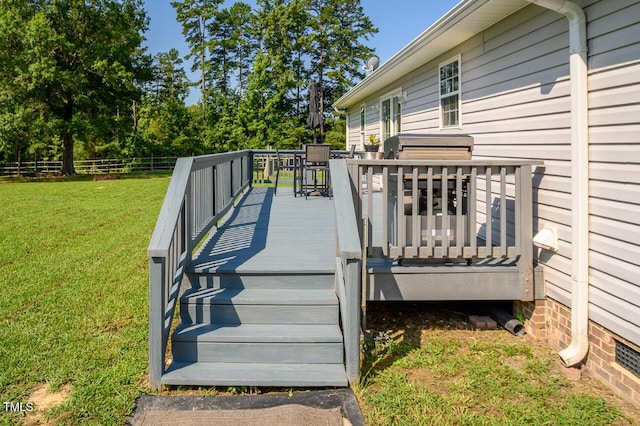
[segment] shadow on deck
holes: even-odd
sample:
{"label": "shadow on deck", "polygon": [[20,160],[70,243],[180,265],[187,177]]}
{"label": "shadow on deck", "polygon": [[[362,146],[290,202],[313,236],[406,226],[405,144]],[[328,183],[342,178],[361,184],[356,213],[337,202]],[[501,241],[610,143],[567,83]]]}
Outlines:
{"label": "shadow on deck", "polygon": [[306,200],[301,197],[294,197],[292,191],[287,188],[279,188],[278,195],[274,196],[273,188],[252,188],[245,195],[230,215],[213,236],[207,240],[194,257],[192,268],[197,273],[265,272],[317,272],[332,273],[335,268],[335,231],[333,201],[325,197],[311,197]]}

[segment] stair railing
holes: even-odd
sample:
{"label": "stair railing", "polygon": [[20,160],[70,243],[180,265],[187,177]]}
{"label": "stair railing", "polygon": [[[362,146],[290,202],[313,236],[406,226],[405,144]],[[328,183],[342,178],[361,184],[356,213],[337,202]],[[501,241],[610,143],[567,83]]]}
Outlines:
{"label": "stair railing", "polygon": [[347,378],[352,386],[358,383],[360,371],[360,334],[362,310],[360,304],[362,291],[361,284],[362,251],[358,229],[358,222],[356,218],[355,201],[358,194],[355,188],[347,169],[345,160],[330,160],[330,170],[333,190],[336,226],[336,291],[338,295],[345,350],[345,359]]}
{"label": "stair railing", "polygon": [[199,244],[233,206],[234,202],[251,184],[252,170],[251,151],[236,152],[178,159],[148,248],[150,268],[149,283],[149,380],[151,389],[159,389],[165,366],[165,354],[170,331],[184,273],[190,264],[193,252]]}

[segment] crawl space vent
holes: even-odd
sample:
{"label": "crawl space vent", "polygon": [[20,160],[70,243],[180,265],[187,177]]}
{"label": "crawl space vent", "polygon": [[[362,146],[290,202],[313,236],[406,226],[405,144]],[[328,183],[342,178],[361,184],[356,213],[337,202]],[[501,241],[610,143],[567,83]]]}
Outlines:
{"label": "crawl space vent", "polygon": [[636,376],[640,378],[640,352],[639,352],[628,346],[623,343],[616,340],[616,350],[615,361],[620,365],[626,369],[631,372]]}

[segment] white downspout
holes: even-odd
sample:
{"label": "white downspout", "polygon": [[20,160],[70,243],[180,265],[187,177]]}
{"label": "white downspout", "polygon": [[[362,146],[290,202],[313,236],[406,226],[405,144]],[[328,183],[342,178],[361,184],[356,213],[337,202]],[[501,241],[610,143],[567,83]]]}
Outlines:
{"label": "white downspout", "polygon": [[589,187],[589,139],[588,130],[587,43],[586,27],[587,23],[584,11],[575,3],[565,0],[526,0],[542,7],[558,12],[569,18],[571,101],[571,147],[572,153],[571,162],[572,184],[572,269],[571,344],[559,353],[563,363],[569,367],[579,364],[586,356],[589,350],[588,331],[589,279]]}

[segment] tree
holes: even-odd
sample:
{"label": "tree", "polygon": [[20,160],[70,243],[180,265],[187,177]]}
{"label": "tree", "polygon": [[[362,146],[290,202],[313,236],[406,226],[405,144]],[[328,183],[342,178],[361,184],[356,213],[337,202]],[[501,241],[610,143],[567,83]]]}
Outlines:
{"label": "tree", "polygon": [[217,88],[224,96],[228,96],[233,87],[232,81],[236,78],[238,92],[241,97],[245,85],[246,75],[250,67],[256,52],[258,43],[253,32],[255,17],[249,4],[242,2],[235,2],[231,8],[226,8],[219,11],[209,25],[209,32],[210,38],[209,42],[210,54],[209,61],[211,65],[213,81]]}
{"label": "tree", "polygon": [[[81,0],[60,0],[53,2],[42,0],[4,1],[0,13],[0,25],[7,43],[2,44],[2,75],[0,84],[14,106],[24,103],[23,113],[28,110],[38,118],[40,132],[62,142],[63,173],[73,174],[74,140],[99,133],[103,140],[118,136],[123,122],[119,112],[128,110],[132,101],[140,97],[140,91],[137,84],[145,78],[143,52],[140,46],[143,39],[142,33],[148,26],[141,0],[95,0],[88,2]],[[5,115],[12,112],[4,109]]]}
{"label": "tree", "polygon": [[154,62],[154,72],[155,74],[153,87],[151,89],[156,100],[160,103],[171,100],[178,100],[184,103],[189,91],[189,82],[185,72],[181,65],[183,61],[177,49],[173,48],[166,52],[162,52],[155,55]]}
{"label": "tree", "polygon": [[[364,13],[359,0],[308,0],[311,17],[310,23],[311,31],[309,52],[312,66],[312,75],[317,76],[320,94],[320,110],[323,115],[333,101],[346,92],[353,84],[356,78],[363,78],[364,74],[360,69],[358,59],[364,61],[373,54],[373,50],[364,45],[362,40],[368,40],[370,35],[375,34],[378,30]],[[321,136],[325,128],[321,127]]]}
{"label": "tree", "polygon": [[263,85],[268,81],[277,100],[273,107],[280,118],[278,122],[278,135],[276,140],[269,140],[269,145],[277,142],[282,146],[297,147],[301,142],[305,133],[305,121],[302,116],[303,102],[303,87],[308,86],[308,70],[305,66],[308,62],[308,28],[309,16],[305,0],[262,0],[258,2],[260,9],[258,13],[259,35],[261,42],[261,50],[266,59],[265,66],[269,72],[262,79]]}
{"label": "tree", "polygon": [[130,134],[121,150],[120,154],[128,157],[180,155],[192,155],[201,152],[201,143],[198,137],[201,121],[199,117],[200,111],[196,106],[197,114],[193,114],[192,110],[186,107],[184,101],[187,97],[190,85],[182,65],[182,59],[176,49],[173,48],[166,52],[161,52],[155,55],[152,68],[153,72],[153,77],[148,84],[144,86],[144,96],[141,104],[136,106],[137,116],[137,125],[133,134]]}
{"label": "tree", "polygon": [[202,113],[203,121],[206,121],[207,85],[207,76],[209,65],[207,58],[208,33],[207,33],[210,22],[216,14],[218,10],[218,6],[223,3],[223,0],[185,0],[183,1],[174,1],[170,4],[176,9],[177,17],[177,21],[182,24],[183,29],[183,33],[190,48],[190,52],[187,56],[187,59],[193,59],[192,72],[200,68],[201,76],[200,84],[202,99]]}
{"label": "tree", "polygon": [[[335,95],[341,96],[349,90],[355,82],[364,78],[365,74],[360,64],[374,54],[374,50],[366,46],[363,41],[369,40],[370,36],[378,32],[378,30],[364,12],[359,0],[340,0],[333,5],[333,16],[334,20],[330,26],[331,30],[328,35],[330,44],[331,54],[326,64],[327,76],[335,84]],[[329,101],[337,99],[337,97]]]}

